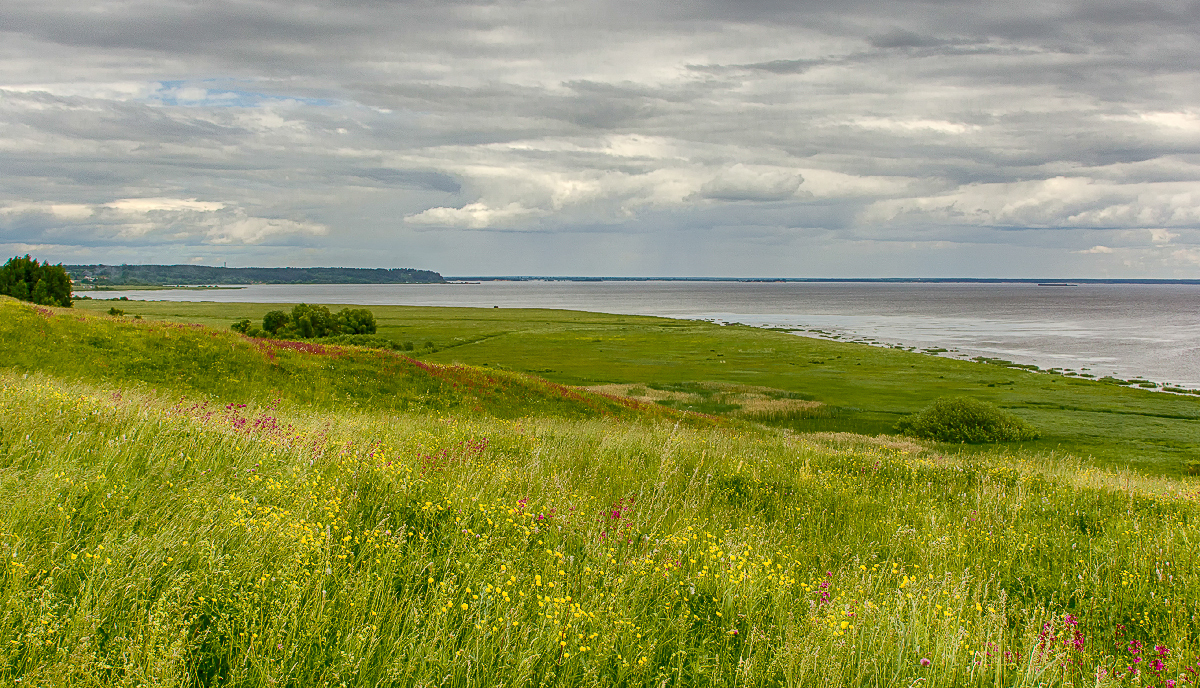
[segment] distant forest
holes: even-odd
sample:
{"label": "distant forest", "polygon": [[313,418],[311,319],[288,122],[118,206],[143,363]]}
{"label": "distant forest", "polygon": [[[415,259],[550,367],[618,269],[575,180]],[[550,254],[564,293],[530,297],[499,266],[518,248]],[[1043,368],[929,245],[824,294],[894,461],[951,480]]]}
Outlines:
{"label": "distant forest", "polygon": [[193,265],[65,265],[65,269],[76,282],[88,282],[98,285],[112,284],[133,285],[219,285],[262,284],[384,284],[407,283],[444,283],[443,277],[437,272],[407,268],[377,269],[320,267],[312,268],[233,268]]}

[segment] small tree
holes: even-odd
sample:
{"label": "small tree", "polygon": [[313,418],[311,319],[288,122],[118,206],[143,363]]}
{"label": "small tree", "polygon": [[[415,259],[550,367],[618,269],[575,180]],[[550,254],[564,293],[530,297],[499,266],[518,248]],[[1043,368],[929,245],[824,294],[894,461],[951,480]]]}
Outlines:
{"label": "small tree", "polygon": [[303,338],[323,337],[338,333],[338,324],[337,320],[327,307],[311,305],[302,303],[297,305],[292,309],[291,318],[292,323]]}
{"label": "small tree", "polygon": [[337,313],[337,326],[341,333],[348,334],[375,334],[377,330],[376,319],[368,309],[343,309]]}
{"label": "small tree", "polygon": [[65,307],[72,307],[70,278],[61,264],[54,266],[33,260],[28,254],[23,257],[15,257],[6,262],[0,269],[0,293],[42,305]]}
{"label": "small tree", "polygon": [[262,330],[268,334],[273,335],[288,325],[290,321],[290,317],[286,312],[279,310],[273,310],[264,315]]}

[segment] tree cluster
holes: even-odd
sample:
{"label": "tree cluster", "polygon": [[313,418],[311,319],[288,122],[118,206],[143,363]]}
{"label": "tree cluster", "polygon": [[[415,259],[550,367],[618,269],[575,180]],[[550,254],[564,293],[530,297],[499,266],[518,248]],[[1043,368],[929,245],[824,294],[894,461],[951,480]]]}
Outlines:
{"label": "tree cluster", "polygon": [[193,265],[149,265],[71,265],[66,268],[78,278],[88,278],[97,284],[187,284],[191,285],[246,284],[373,284],[444,283],[444,279],[438,272],[408,268],[382,269],[348,268],[233,268]]}
{"label": "tree cluster", "polygon": [[6,262],[0,269],[0,294],[11,296],[24,301],[31,301],[40,305],[71,307],[72,303],[70,277],[62,265],[51,265],[47,263],[41,263],[27,255],[23,257],[14,257]]}
{"label": "tree cluster", "polygon": [[339,335],[374,335],[377,330],[376,318],[369,310],[348,308],[332,313],[326,306],[312,305],[302,303],[294,306],[290,313],[280,310],[270,311],[264,317],[260,328],[248,319],[241,320],[230,326],[233,330],[251,336],[266,336],[289,339],[321,338]]}

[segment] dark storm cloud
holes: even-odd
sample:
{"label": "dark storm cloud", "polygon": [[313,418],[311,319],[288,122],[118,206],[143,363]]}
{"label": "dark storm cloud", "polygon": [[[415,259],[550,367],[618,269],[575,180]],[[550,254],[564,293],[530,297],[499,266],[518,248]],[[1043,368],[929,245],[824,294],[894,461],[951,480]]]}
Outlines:
{"label": "dark storm cloud", "polygon": [[[591,0],[567,2],[119,2],[103,4],[51,0],[0,5],[0,246],[103,259],[256,261],[426,265],[449,272],[574,272],[610,260],[613,272],[712,271],[720,255],[743,274],[815,274],[840,270],[894,251],[912,251],[912,258],[878,263],[881,274],[900,265],[935,265],[934,244],[968,247],[954,255],[989,262],[989,244],[1028,248],[1056,269],[1200,274],[1200,167],[1200,5],[1195,2],[828,2],[781,0],[673,3]],[[673,259],[631,253],[621,236],[638,237],[639,250],[672,251]]]}

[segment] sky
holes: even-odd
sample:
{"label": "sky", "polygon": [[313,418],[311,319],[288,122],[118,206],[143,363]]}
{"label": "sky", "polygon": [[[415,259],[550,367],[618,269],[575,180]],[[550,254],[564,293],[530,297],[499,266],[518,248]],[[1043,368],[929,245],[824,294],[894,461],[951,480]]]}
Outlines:
{"label": "sky", "polygon": [[4,0],[0,5],[0,253],[68,263],[190,263],[237,266],[415,267],[455,275],[1200,278],[1200,1],[1085,0],[1081,1],[744,0],[667,3],[621,0],[437,1]]}

